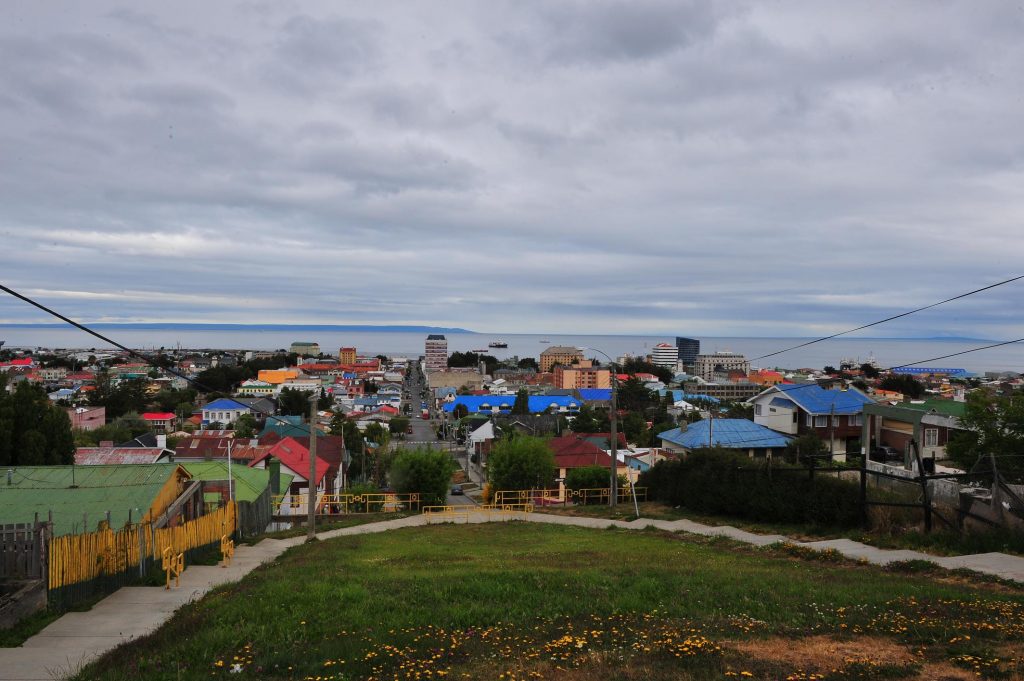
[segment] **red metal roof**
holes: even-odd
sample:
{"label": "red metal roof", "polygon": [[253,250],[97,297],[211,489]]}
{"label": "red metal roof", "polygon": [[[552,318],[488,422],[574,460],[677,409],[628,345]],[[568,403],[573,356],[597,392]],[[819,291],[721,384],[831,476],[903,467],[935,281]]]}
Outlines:
{"label": "red metal roof", "polygon": [[[289,436],[274,444],[270,449],[253,460],[249,465],[253,466],[271,456],[277,459],[286,467],[296,474],[304,478],[308,478],[310,462],[308,449]],[[329,464],[318,456],[315,463],[316,478],[313,485],[319,485],[328,471]]]}
{"label": "red metal roof", "polygon": [[149,464],[156,463],[164,453],[163,448],[129,447],[80,447],[76,449],[75,458],[76,465],[136,464]]}
{"label": "red metal roof", "polygon": [[554,453],[556,467],[568,469],[580,467],[597,465],[607,467],[611,465],[611,458],[609,454],[595,445],[574,435],[551,439],[548,444]]}
{"label": "red metal roof", "polygon": [[159,421],[172,420],[176,418],[175,414],[171,412],[156,413],[150,412],[141,414],[141,418],[145,420]]}

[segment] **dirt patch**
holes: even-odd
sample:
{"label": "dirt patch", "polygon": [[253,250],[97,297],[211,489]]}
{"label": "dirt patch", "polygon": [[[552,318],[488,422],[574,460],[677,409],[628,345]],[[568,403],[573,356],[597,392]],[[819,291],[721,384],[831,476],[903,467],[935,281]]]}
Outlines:
{"label": "dirt patch", "polygon": [[782,638],[773,638],[723,642],[723,647],[733,649],[757,659],[780,663],[797,668],[821,670],[834,668],[843,664],[845,660],[870,660],[878,664],[901,665],[912,664],[919,661],[909,649],[890,640],[878,637],[863,637],[852,639],[838,640],[825,636],[812,636],[797,640]]}

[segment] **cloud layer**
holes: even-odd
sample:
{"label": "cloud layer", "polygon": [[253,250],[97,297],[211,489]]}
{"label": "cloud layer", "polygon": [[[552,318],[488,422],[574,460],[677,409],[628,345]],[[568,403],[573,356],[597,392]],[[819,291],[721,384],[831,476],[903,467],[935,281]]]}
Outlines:
{"label": "cloud layer", "polygon": [[[1024,262],[1024,98],[1024,13],[1018,7],[959,2],[908,2],[884,7],[835,2],[742,4],[636,0],[565,3],[467,2],[440,3],[206,2],[148,3],[8,3],[0,27],[0,230],[0,280],[82,320],[436,324],[506,332],[598,332],[715,335],[807,335],[841,330],[1020,273]],[[1020,282],[876,330],[875,334],[1022,337]],[[42,321],[40,314],[9,298],[0,299],[0,322]]]}

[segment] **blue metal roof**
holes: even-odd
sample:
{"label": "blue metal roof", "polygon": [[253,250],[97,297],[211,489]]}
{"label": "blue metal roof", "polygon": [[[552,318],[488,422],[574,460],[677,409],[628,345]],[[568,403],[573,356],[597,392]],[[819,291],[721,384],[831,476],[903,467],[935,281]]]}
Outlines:
{"label": "blue metal roof", "polygon": [[242,409],[251,410],[252,408],[248,405],[229,398],[220,398],[203,406],[202,409],[207,410],[231,410]]}
{"label": "blue metal roof", "polygon": [[861,413],[865,404],[874,404],[874,400],[854,389],[844,391],[836,389],[832,390],[826,390],[814,383],[802,384],[779,384],[772,387],[781,392],[806,412],[816,415],[826,415],[832,413],[839,415]]}
{"label": "blue metal roof", "polygon": [[665,393],[671,393],[673,397],[674,402],[682,401],[703,400],[715,404],[719,404],[721,399],[704,394],[689,393],[679,390],[672,390],[660,389],[658,392],[660,397],[664,397]]}
{"label": "blue metal roof", "polygon": [[[500,412],[506,413],[511,411],[516,399],[515,395],[464,395],[456,397],[454,401],[444,404],[442,409],[448,413],[453,412],[456,406],[460,404],[465,405],[469,413],[486,412],[492,412],[496,406]],[[581,400],[568,396],[529,396],[528,401],[528,407],[531,413],[540,413],[548,410],[553,405],[560,409],[564,408],[570,411],[577,411],[581,405]]]}
{"label": "blue metal roof", "polygon": [[923,367],[897,367],[891,370],[893,373],[902,374],[941,374],[957,376],[965,376],[968,372],[962,368],[945,368]]}
{"label": "blue metal roof", "polygon": [[[791,438],[745,419],[714,419],[711,431],[711,440],[713,445],[728,448],[740,449],[763,448],[783,448],[787,446]],[[709,443],[709,420],[702,420],[691,424],[684,430],[677,428],[659,433],[658,437],[667,442],[689,449],[695,449],[707,447]]]}
{"label": "blue metal roof", "polygon": [[609,401],[611,398],[611,389],[591,388],[582,388],[578,390],[581,397],[585,402],[594,401]]}

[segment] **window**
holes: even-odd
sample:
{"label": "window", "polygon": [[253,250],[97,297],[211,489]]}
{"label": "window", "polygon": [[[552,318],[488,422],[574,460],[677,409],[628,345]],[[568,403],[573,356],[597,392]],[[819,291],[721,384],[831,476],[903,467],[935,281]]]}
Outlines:
{"label": "window", "polygon": [[929,429],[925,429],[924,434],[924,446],[929,447],[938,447],[938,429],[931,428]]}
{"label": "window", "polygon": [[828,427],[828,416],[814,416],[814,427]]}
{"label": "window", "polygon": [[833,416],[832,419],[832,424],[834,427],[838,427],[840,425],[840,421],[841,417],[839,416]]}
{"label": "window", "polygon": [[762,406],[761,404],[756,404],[755,407],[755,415],[757,416],[761,416],[763,411]]}
{"label": "window", "polygon": [[863,423],[863,414],[852,414],[848,416],[848,425],[853,426],[861,426]]}
{"label": "window", "polygon": [[814,425],[814,418],[810,413],[806,413],[806,426],[811,427]]}

